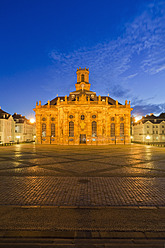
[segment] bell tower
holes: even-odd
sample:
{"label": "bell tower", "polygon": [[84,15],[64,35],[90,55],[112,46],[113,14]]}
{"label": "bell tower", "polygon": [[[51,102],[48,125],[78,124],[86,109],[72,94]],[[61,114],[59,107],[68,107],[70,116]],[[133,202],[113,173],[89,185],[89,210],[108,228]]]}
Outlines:
{"label": "bell tower", "polygon": [[82,67],[78,68],[77,69],[77,73],[76,71],[77,77],[77,83],[75,84],[76,88],[76,91],[81,89],[84,90],[84,89],[89,91],[90,90],[90,86],[91,86],[89,83],[89,69],[85,67],[86,68],[80,68]]}

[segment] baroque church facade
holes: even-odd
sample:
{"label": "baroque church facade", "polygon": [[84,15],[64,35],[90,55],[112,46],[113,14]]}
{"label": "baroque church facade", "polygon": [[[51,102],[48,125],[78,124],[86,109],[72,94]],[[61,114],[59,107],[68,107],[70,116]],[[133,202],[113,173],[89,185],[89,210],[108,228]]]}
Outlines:
{"label": "baroque church facade", "polygon": [[96,93],[90,90],[89,75],[89,69],[85,68],[80,68],[76,70],[77,76],[76,91],[70,92],[69,96],[59,97],[58,96],[44,105],[41,105],[41,101],[37,102],[34,110],[36,114],[36,144],[77,145],[97,145],[120,144],[126,144],[130,143],[130,125],[131,109],[130,102],[125,101],[124,106],[108,96],[97,96]]}

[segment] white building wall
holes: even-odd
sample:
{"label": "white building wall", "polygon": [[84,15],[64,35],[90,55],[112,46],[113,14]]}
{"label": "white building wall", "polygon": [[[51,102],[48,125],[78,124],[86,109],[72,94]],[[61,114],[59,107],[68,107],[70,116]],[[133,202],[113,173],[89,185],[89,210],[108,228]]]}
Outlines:
{"label": "white building wall", "polygon": [[[132,132],[133,136],[132,140],[136,142],[165,142],[165,121],[163,121],[160,123],[153,123],[149,121],[148,121],[143,124],[142,122],[138,123],[132,127]],[[150,139],[145,138],[147,137],[150,137]]]}
{"label": "white building wall", "polygon": [[12,141],[14,141],[14,134],[15,124],[13,119],[11,115],[8,119],[0,119],[0,141],[3,143],[8,143]]}

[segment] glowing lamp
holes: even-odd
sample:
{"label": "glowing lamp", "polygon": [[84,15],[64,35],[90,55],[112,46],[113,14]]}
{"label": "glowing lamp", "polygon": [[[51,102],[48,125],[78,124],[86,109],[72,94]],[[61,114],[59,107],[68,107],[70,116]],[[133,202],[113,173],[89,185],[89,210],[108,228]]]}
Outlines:
{"label": "glowing lamp", "polygon": [[136,116],[135,118],[135,122],[138,122],[141,118],[141,116]]}
{"label": "glowing lamp", "polygon": [[19,137],[21,136],[16,136],[17,139],[21,138]]}
{"label": "glowing lamp", "polygon": [[149,140],[150,138],[149,134],[148,136],[147,134],[146,139]]}
{"label": "glowing lamp", "polygon": [[31,118],[30,121],[31,124],[35,123],[35,119],[33,118]]}

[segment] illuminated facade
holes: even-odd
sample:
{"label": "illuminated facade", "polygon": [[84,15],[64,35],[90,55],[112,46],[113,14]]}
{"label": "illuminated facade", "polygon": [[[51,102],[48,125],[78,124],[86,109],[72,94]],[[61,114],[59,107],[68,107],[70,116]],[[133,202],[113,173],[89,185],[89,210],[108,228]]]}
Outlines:
{"label": "illuminated facade", "polygon": [[0,144],[6,143],[10,143],[10,142],[14,141],[14,133],[15,123],[13,119],[12,115],[11,115],[8,113],[2,110],[0,106]]}
{"label": "illuminated facade", "polygon": [[20,142],[31,142],[35,140],[35,122],[34,124],[30,123],[30,122],[26,117],[21,115],[21,114],[14,113],[13,118],[15,122],[15,142],[19,143]]}
{"label": "illuminated facade", "polygon": [[153,115],[155,114],[146,115],[144,118],[144,116],[137,122],[133,124],[132,131],[132,141],[136,142],[145,143],[164,143],[165,141],[165,113],[162,113],[158,116]]}
{"label": "illuminated facade", "polygon": [[97,96],[96,93],[90,90],[89,75],[89,70],[86,68],[82,69],[81,68],[77,69],[77,76],[76,91],[71,92],[69,96],[61,97],[57,97],[50,101],[45,105],[41,105],[41,101],[37,102],[34,110],[36,114],[36,140],[38,144],[48,144],[71,145],[77,145],[81,144],[92,145],[102,145],[123,143],[130,143],[130,121],[131,111],[130,102],[125,101],[125,105],[123,105],[108,96]]}

